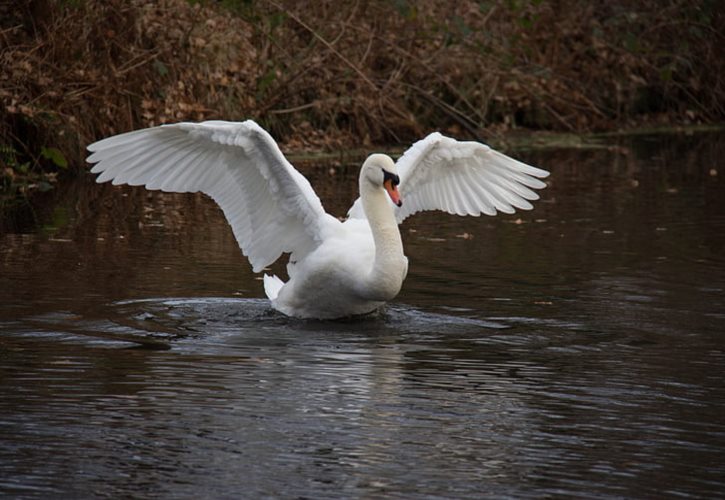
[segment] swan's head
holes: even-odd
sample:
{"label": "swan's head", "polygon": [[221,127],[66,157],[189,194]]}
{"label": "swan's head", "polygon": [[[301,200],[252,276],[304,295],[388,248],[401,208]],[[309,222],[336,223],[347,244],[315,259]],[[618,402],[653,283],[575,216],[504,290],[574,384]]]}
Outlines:
{"label": "swan's head", "polygon": [[398,206],[402,206],[402,201],[397,187],[400,181],[395,164],[389,156],[382,154],[373,154],[368,157],[362,166],[361,175],[361,179],[369,183],[376,188],[383,188],[388,194],[391,200]]}

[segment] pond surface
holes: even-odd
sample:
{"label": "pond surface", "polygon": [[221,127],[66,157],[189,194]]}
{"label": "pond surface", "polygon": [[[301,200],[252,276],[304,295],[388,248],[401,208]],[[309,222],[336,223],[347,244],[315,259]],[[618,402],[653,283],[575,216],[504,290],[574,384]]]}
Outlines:
{"label": "pond surface", "polygon": [[[36,208],[0,222],[0,496],[23,498],[81,497],[288,498],[715,497],[725,489],[725,139],[724,133],[614,138],[606,149],[521,152],[518,157],[552,172],[551,182],[534,211],[493,218],[461,218],[435,213],[418,214],[402,226],[411,271],[400,296],[379,316],[362,321],[322,322],[289,320],[270,310],[260,281],[241,254],[219,210],[202,196],[149,193],[142,189],[94,185],[90,178],[61,186]],[[355,197],[357,166],[304,168],[329,211],[341,216]]]}

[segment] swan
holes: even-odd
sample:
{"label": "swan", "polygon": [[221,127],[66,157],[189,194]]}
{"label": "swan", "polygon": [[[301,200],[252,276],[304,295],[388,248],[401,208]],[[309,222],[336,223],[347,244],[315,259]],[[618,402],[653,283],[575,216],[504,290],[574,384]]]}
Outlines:
{"label": "swan", "polygon": [[417,142],[395,162],[385,154],[372,154],[363,162],[359,176],[359,195],[344,222],[326,213],[307,179],[288,162],[270,134],[251,119],[243,122],[212,121],[168,124],[112,136],[89,145],[91,169],[99,183],[125,184],[170,192],[204,192],[221,207],[241,249],[257,274],[288,252],[287,282],[274,275],[263,275],[264,290],[275,310],[297,318],[333,319],[372,313],[398,294],[409,269],[398,225],[413,213],[436,209],[459,215],[490,215],[532,209],[531,201],[539,199],[534,189],[544,188],[548,172],[513,159],[481,143],[458,141],[435,132]]}

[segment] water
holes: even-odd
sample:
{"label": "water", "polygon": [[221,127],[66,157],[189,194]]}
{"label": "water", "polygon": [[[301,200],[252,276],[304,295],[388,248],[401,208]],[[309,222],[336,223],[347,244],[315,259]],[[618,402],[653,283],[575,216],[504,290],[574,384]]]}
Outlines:
{"label": "water", "polygon": [[[88,179],[62,186],[34,211],[20,211],[0,223],[0,495],[21,498],[77,497],[280,498],[683,497],[717,497],[725,487],[725,167],[725,136],[721,133],[622,138],[601,149],[524,152],[519,157],[552,171],[551,185],[533,212],[477,220],[430,213],[414,216],[402,227],[411,269],[402,293],[381,315],[364,321],[324,322],[289,320],[268,309],[260,282],[245,263],[219,211],[203,197],[94,185]],[[341,215],[355,195],[357,167],[305,167],[326,208]]]}

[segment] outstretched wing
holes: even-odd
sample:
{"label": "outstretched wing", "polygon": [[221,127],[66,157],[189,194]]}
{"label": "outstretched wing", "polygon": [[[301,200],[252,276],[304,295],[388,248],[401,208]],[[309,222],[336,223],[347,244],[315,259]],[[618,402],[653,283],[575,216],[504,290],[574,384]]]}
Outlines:
{"label": "outstretched wing", "polygon": [[541,189],[547,185],[539,179],[547,177],[549,172],[522,163],[478,142],[461,142],[434,132],[416,143],[397,161],[396,166],[401,180],[399,190],[404,204],[396,210],[396,217],[399,223],[416,212],[427,210],[439,210],[458,215],[495,215],[498,211],[511,214],[517,209],[528,210],[533,208],[530,202],[540,198],[532,189]]}
{"label": "outstretched wing", "polygon": [[259,272],[287,251],[302,256],[314,249],[322,239],[327,216],[318,197],[307,180],[286,159],[271,136],[255,122],[249,120],[242,123],[215,121],[166,125],[117,135],[92,144],[87,149],[92,152],[87,161],[95,164],[91,172],[100,174],[97,183],[113,180],[113,184],[142,185],[149,189],[171,192],[202,192],[210,196],[222,209],[244,254],[249,258],[255,272]]}
{"label": "outstretched wing", "polygon": [[[484,144],[476,142],[461,142],[435,132],[410,147],[397,162],[396,166],[400,180],[399,188],[403,206],[394,208],[398,224],[414,213],[426,210],[441,210],[452,214],[477,216],[481,214],[494,215],[499,211],[505,213],[514,213],[516,208],[526,210],[533,208],[530,202],[540,197],[532,189],[540,189],[546,186],[539,178],[548,177],[548,172],[525,164],[496,151]],[[351,218],[365,217],[359,199],[348,212]]]}

